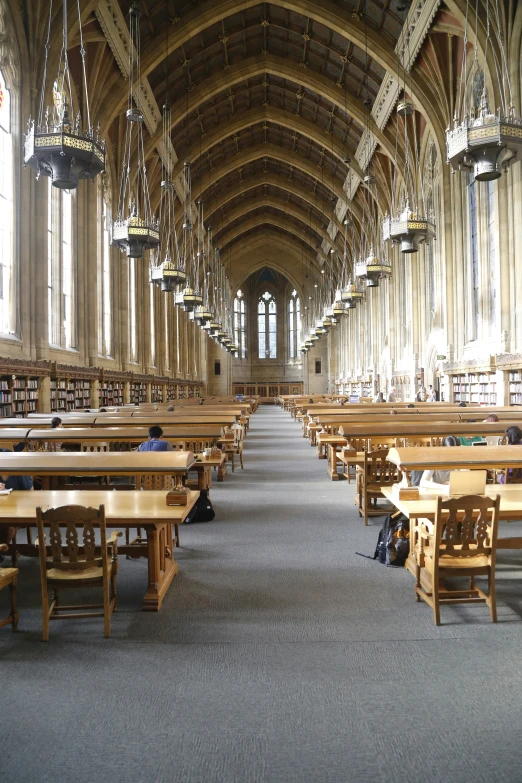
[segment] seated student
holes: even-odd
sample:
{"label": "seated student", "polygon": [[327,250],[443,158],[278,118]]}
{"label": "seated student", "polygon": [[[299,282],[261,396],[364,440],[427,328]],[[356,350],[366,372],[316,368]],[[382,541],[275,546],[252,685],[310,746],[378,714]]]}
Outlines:
{"label": "seated student", "polygon": [[56,416],[52,418],[50,428],[52,429],[59,428],[63,428],[62,420],[60,417]]}
{"label": "seated student", "polygon": [[[483,439],[482,436],[476,435],[478,436],[465,437],[467,436],[459,436],[460,445],[465,446],[469,446],[476,442],[482,442]],[[470,420],[469,423],[474,423],[474,420]]]}
{"label": "seated student", "polygon": [[[450,470],[424,470],[420,484],[420,487],[435,489],[444,487],[449,484],[450,476]],[[460,446],[458,438],[452,435],[448,435],[443,442],[443,446],[453,447]]]}
{"label": "seated student", "polygon": [[384,403],[385,401],[384,396],[382,391],[380,392],[379,392],[374,400],[374,403]]}
{"label": "seated student", "polygon": [[[33,479],[29,476],[16,476],[0,475],[0,489],[25,490],[33,490]],[[0,526],[0,543],[10,544],[13,540],[15,536],[16,530],[16,526],[8,527]],[[0,448],[0,452],[5,452],[10,453],[10,449]],[[0,554],[0,561],[1,563],[4,557]]]}
{"label": "seated student", "polygon": [[138,451],[142,452],[151,451],[166,451],[173,450],[172,444],[167,441],[163,440],[163,429],[158,425],[152,425],[149,429],[149,439],[138,446]]}
{"label": "seated student", "polygon": [[411,403],[407,405],[407,408],[412,409],[416,408],[414,407],[416,406],[412,403]]}
{"label": "seated student", "polygon": [[459,403],[458,407],[467,407],[467,403],[463,401]]}
{"label": "seated student", "polygon": [[[501,444],[502,437],[497,435],[488,436],[486,434],[483,439],[487,442],[488,446],[495,446]],[[484,423],[499,423],[499,417],[495,414],[490,414],[484,421]]]}
{"label": "seated student", "polygon": [[173,405],[169,405],[167,409],[167,412],[173,412],[175,409]]}
{"label": "seated student", "polygon": [[107,412],[107,409],[102,407],[102,408],[99,409],[99,411],[100,413],[105,412]]}
{"label": "seated student", "polygon": [[[522,445],[522,431],[518,426],[514,425],[507,428],[505,432],[507,443],[508,446]],[[515,469],[510,468],[507,472],[508,482],[513,481],[519,482],[522,478],[522,469]],[[500,483],[502,484],[506,483],[506,473],[503,472],[500,478]]]}

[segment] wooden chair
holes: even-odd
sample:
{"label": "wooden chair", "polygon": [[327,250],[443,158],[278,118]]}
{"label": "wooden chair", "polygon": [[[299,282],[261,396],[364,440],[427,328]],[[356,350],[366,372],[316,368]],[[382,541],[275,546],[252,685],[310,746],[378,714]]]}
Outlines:
{"label": "wooden chair", "polygon": [[423,447],[423,448],[432,446],[432,438],[428,437],[416,436],[413,435],[409,437],[397,438],[396,441],[396,447]]}
{"label": "wooden chair", "polygon": [[109,451],[109,446],[107,442],[99,441],[87,441],[81,443],[81,452],[92,452],[105,453]]}
{"label": "wooden chair", "polygon": [[[17,588],[18,568],[0,568],[0,591],[6,587],[10,587],[10,604],[11,608],[10,613],[7,618],[0,620],[0,628],[5,626],[11,623],[13,631],[17,629],[19,617],[17,607]],[[7,544],[0,544],[0,552],[8,552],[9,548]]]}
{"label": "wooden chair", "polygon": [[[67,619],[104,616],[104,632],[106,637],[110,637],[110,617],[117,607],[116,581],[117,569],[117,539],[123,534],[116,530],[107,541],[104,504],[98,509],[75,505],[53,508],[43,512],[40,506],[36,510],[41,578],[43,617],[42,628],[42,639],[48,641],[50,620],[60,618]],[[103,604],[80,604],[64,605],[60,603],[59,590],[65,588],[96,587],[103,588]],[[99,526],[101,543],[100,554],[96,554],[95,524]],[[49,543],[48,547],[44,526],[49,526]],[[49,588],[53,589],[52,601],[49,606]]]}
{"label": "wooden chair", "polygon": [[364,524],[368,525],[368,516],[381,516],[388,513],[389,509],[384,510],[377,507],[377,500],[384,497],[381,487],[390,486],[400,480],[399,472],[396,466],[386,460],[390,449],[386,448],[373,451],[365,451],[364,456],[364,461],[359,492],[359,514],[364,517]]}
{"label": "wooden chair", "polygon": [[[496,605],[495,568],[500,499],[498,495],[493,499],[481,496],[467,496],[446,500],[438,497],[435,521],[421,520],[413,529],[412,544],[415,548],[416,576],[415,593],[417,601],[424,600],[433,610],[435,624],[440,626],[440,605],[445,604],[485,602],[489,608],[492,623],[497,621]],[[468,589],[447,589],[440,581],[448,577],[469,577]],[[488,595],[475,585],[476,576],[488,576]]]}

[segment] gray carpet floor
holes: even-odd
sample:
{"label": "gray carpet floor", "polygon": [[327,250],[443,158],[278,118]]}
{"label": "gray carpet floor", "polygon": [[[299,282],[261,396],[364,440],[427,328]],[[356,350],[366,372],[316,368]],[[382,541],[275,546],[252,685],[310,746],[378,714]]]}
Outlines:
{"label": "gray carpet floor", "polygon": [[[219,783],[349,783],[357,781],[516,783],[522,780],[522,553],[500,553],[498,569],[498,625],[491,624],[486,606],[442,607],[442,627],[434,627],[430,607],[414,602],[412,577],[402,569],[391,569],[357,556],[355,552],[373,553],[382,518],[374,518],[366,529],[353,504],[353,484],[329,481],[325,465],[301,436],[301,426],[275,407],[262,407],[253,417],[245,448],[245,467],[211,489],[217,518],[211,523],[183,527],[177,557],[180,569],[159,614],[139,611],[146,583],[146,562],[121,559],[119,579],[120,611],[114,616],[111,640],[104,639],[100,620],[53,622],[49,643],[40,642],[41,615],[37,561],[20,560],[20,631],[0,630],[0,781],[75,781]],[[522,534],[522,524],[512,523],[510,532]]]}

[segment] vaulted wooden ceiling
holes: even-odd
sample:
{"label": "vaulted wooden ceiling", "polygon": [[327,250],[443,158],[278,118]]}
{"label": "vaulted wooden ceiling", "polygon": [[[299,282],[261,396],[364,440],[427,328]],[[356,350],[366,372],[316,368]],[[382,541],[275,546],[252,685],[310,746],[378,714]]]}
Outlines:
{"label": "vaulted wooden ceiling", "polygon": [[[291,234],[321,260],[331,247],[342,245],[342,222],[350,196],[355,195],[350,206],[359,228],[364,200],[377,198],[382,214],[389,208],[395,155],[401,172],[404,150],[396,144],[397,121],[390,104],[387,115],[381,111],[383,84],[397,73],[397,42],[408,17],[408,45],[421,47],[431,25],[429,38],[408,75],[408,89],[417,107],[413,120],[420,134],[429,124],[439,145],[452,114],[454,83],[448,83],[448,63],[456,70],[461,50],[447,38],[461,35],[465,0],[412,0],[412,6],[403,0],[281,0],[272,3],[249,0],[139,0],[144,98],[149,116],[145,145],[153,202],[158,205],[161,176],[161,107],[167,99],[172,105],[171,138],[176,162],[175,175],[180,177],[185,159],[192,162],[193,197],[202,199],[216,238],[224,249],[268,227]],[[125,70],[129,0],[85,0],[81,3],[89,73],[92,113],[100,118],[104,135],[109,140],[113,175],[119,170],[127,97]],[[23,0],[28,29],[33,29],[34,40],[44,38],[47,3]],[[367,141],[378,186],[369,194],[361,184]],[[70,47],[78,47],[75,9],[70,8]],[[60,7],[55,8],[53,50],[59,49]]]}

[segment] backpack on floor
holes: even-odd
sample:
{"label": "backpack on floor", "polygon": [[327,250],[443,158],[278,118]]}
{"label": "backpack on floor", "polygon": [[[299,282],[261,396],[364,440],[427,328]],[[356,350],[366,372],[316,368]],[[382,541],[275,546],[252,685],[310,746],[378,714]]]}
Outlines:
{"label": "backpack on floor", "polygon": [[383,526],[379,532],[375,552],[373,557],[368,556],[361,553],[355,553],[370,559],[378,560],[383,565],[398,567],[404,566],[409,553],[410,544],[409,541],[409,519],[399,511],[394,514],[388,514],[385,519]]}
{"label": "backpack on floor", "polygon": [[212,521],[216,515],[208,495],[207,490],[200,490],[200,495],[184,522],[184,524],[188,524],[196,522],[203,522]]}

